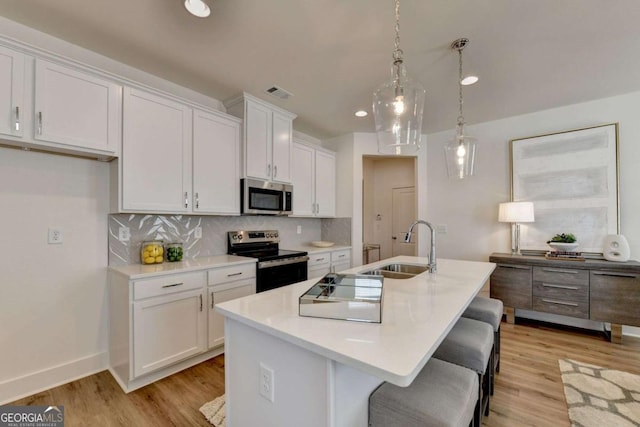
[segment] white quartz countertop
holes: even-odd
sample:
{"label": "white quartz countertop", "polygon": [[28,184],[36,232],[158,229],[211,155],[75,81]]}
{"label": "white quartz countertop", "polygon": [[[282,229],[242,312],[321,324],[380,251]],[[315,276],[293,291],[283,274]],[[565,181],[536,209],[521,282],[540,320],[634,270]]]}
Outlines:
{"label": "white quartz countertop", "polygon": [[124,275],[132,279],[146,278],[150,277],[176,273],[193,271],[241,264],[254,263],[258,262],[256,258],[244,257],[224,254],[226,255],[220,255],[191,259],[178,262],[165,262],[161,264],[153,264],[149,265],[137,264],[109,267],[110,271]]}
{"label": "white quartz countertop", "polygon": [[[424,273],[409,279],[384,279],[382,323],[367,323],[339,320],[302,317],[298,315],[298,298],[317,282],[313,279],[215,305],[218,311],[230,318],[343,364],[354,367],[384,380],[400,386],[409,386],[473,298],[483,286],[496,266],[492,263],[439,259],[437,274]],[[346,270],[342,273],[356,273],[374,267],[396,262],[415,264],[427,264],[428,258],[401,256]]]}
{"label": "white quartz countertop", "polygon": [[290,247],[285,245],[280,245],[285,249],[295,250],[300,251],[305,251],[309,253],[309,254],[331,252],[339,250],[349,249],[353,248],[351,246],[343,245],[336,245],[329,247],[318,247],[310,245],[298,245]]}

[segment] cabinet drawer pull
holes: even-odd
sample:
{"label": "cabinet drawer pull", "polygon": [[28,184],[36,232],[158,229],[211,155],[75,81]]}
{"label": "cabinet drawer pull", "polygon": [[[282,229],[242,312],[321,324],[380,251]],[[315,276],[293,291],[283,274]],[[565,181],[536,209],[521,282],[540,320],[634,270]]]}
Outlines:
{"label": "cabinet drawer pull", "polygon": [[576,303],[561,301],[545,299],[542,299],[543,302],[554,304],[570,306],[574,307],[578,307],[578,304]]}
{"label": "cabinet drawer pull", "polygon": [[238,275],[244,274],[242,272],[239,272],[235,273],[227,274],[227,277],[240,276]]}
{"label": "cabinet drawer pull", "polygon": [[316,262],[324,261],[325,260],[324,256],[323,258],[320,258],[316,259]]}
{"label": "cabinet drawer pull", "polygon": [[214,293],[212,290],[211,295],[211,309],[215,308],[214,307]]}
{"label": "cabinet drawer pull", "polygon": [[178,286],[183,285],[183,282],[179,282],[181,283],[176,283],[167,285],[163,285],[162,288],[169,288]]}
{"label": "cabinet drawer pull", "polygon": [[516,269],[529,270],[530,270],[530,267],[526,266],[511,265],[505,264],[498,264],[499,267]]}
{"label": "cabinet drawer pull", "polygon": [[576,270],[569,270],[553,268],[542,268],[543,271],[550,272],[562,273],[573,274],[577,274],[580,272]]}
{"label": "cabinet drawer pull", "polygon": [[578,290],[579,288],[575,286],[558,285],[556,284],[542,283],[542,285],[543,287],[554,288],[572,290]]}
{"label": "cabinet drawer pull", "polygon": [[347,255],[341,254],[343,255],[339,255],[338,258],[343,258]]}
{"label": "cabinet drawer pull", "polygon": [[617,277],[630,278],[637,278],[637,275],[635,274],[618,273],[612,272],[593,272],[594,275],[605,276]]}
{"label": "cabinet drawer pull", "polygon": [[20,131],[20,117],[19,106],[16,106],[15,109],[15,131]]}

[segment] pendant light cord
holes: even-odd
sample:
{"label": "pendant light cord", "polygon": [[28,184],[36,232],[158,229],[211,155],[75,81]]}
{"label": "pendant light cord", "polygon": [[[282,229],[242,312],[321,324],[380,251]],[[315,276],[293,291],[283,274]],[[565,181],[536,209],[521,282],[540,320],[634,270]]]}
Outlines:
{"label": "pendant light cord", "polygon": [[462,77],[463,73],[462,66],[462,47],[458,48],[459,58],[459,77],[458,81],[459,89],[459,108],[458,125],[464,125],[463,108],[463,92]]}
{"label": "pendant light cord", "polygon": [[400,48],[400,0],[395,0],[395,16],[396,20],[395,27],[395,48],[393,54],[394,63],[395,62],[399,61],[401,64],[402,60],[403,52]]}

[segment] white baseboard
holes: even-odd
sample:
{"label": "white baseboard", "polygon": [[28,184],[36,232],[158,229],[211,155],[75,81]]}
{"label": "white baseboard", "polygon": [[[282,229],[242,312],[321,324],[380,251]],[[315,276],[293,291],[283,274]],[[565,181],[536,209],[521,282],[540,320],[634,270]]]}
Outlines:
{"label": "white baseboard", "polygon": [[[107,369],[108,365],[108,353],[105,351],[52,367],[0,382],[0,406],[34,394],[96,373]],[[49,402],[55,406],[56,402]]]}

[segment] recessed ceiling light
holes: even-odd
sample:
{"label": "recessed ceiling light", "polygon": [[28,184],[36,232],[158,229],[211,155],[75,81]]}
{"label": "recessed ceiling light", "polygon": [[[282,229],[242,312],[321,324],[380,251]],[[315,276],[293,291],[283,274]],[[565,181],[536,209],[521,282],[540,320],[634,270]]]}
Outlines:
{"label": "recessed ceiling light", "polygon": [[363,110],[359,110],[354,113],[356,117],[366,117],[368,114],[368,112]]}
{"label": "recessed ceiling light", "polygon": [[476,76],[474,75],[470,75],[465,77],[460,81],[460,84],[465,85],[471,85],[476,83],[480,79]]}
{"label": "recessed ceiling light", "polygon": [[208,5],[201,0],[185,0],[184,3],[185,8],[194,16],[204,18],[210,16],[210,9]]}

